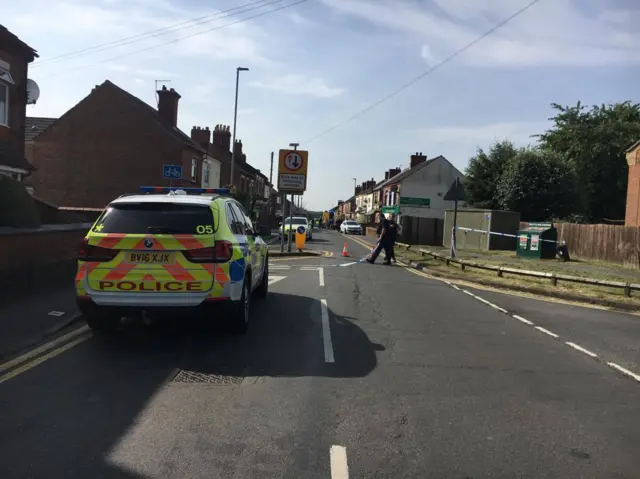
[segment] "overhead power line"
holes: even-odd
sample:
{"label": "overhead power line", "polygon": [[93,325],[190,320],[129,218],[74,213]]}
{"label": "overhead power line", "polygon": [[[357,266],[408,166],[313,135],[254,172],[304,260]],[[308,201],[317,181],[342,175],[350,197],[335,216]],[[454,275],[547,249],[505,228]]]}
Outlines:
{"label": "overhead power line", "polygon": [[303,144],[307,144],[353,121],[394,97],[432,73],[471,48],[485,38],[539,2],[541,0],[533,0],[526,5],[507,18],[496,25],[463,47],[447,57],[429,69],[387,95],[343,121],[302,142]]}
{"label": "overhead power line", "polygon": [[89,54],[134,43],[201,25],[223,18],[243,13],[284,1],[285,0],[256,0],[246,4],[203,16],[181,22],[161,28],[148,31],[142,33],[101,44],[96,45],[38,61],[31,66],[33,68],[38,66]]}
{"label": "overhead power line", "polygon": [[[129,52],[111,57],[97,62],[73,68],[69,68],[45,77],[49,78],[66,74],[75,71],[88,68],[119,59],[155,49],[167,45],[172,44],[217,30],[270,14],[288,8],[307,2],[308,0],[297,0],[295,2],[266,11],[209,29],[181,37],[165,42]],[[281,2],[283,0],[274,0],[264,5],[269,5]]]}

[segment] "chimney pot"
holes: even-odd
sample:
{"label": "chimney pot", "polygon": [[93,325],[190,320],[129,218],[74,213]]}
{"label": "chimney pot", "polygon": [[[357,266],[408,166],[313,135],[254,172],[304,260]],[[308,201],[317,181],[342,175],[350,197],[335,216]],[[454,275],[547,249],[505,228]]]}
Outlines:
{"label": "chimney pot", "polygon": [[174,89],[168,90],[164,84],[162,89],[157,91],[158,95],[158,114],[163,121],[173,127],[177,127],[178,106],[178,102],[181,97]]}
{"label": "chimney pot", "polygon": [[426,161],[426,156],[421,153],[423,152],[416,152],[416,154],[415,155],[411,155],[410,160],[410,168],[413,168],[418,165]]}

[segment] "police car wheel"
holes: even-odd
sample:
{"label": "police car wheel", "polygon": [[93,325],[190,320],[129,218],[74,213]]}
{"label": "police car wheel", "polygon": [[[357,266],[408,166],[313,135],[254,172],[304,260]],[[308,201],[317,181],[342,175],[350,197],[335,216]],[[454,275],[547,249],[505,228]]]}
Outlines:
{"label": "police car wheel", "polygon": [[118,328],[120,321],[118,317],[107,315],[95,313],[85,313],[84,317],[87,324],[94,332],[107,333],[114,332]]}
{"label": "police car wheel", "polygon": [[268,291],[268,286],[269,282],[268,278],[269,274],[268,263],[268,256],[265,260],[265,264],[263,273],[260,286],[256,289],[257,296],[261,299],[266,298]]}
{"label": "police car wheel", "polygon": [[251,300],[251,289],[249,277],[244,277],[242,293],[240,300],[232,304],[232,309],[230,318],[230,327],[233,333],[238,334],[243,334],[247,332],[249,320]]}

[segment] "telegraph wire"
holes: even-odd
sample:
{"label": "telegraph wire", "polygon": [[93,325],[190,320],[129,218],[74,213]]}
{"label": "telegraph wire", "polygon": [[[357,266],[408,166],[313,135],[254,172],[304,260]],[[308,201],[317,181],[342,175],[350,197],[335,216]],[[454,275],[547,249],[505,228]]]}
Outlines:
{"label": "telegraph wire", "polygon": [[[66,69],[48,76],[44,78],[46,79],[62,75],[67,73],[95,66],[108,62],[140,53],[148,51],[167,45],[172,44],[207,33],[237,24],[273,13],[307,2],[308,0],[296,0],[298,1],[247,17],[222,25],[209,29],[165,42],[111,57],[97,62],[73,68]],[[283,0],[272,0],[268,5],[281,2]]]}
{"label": "telegraph wire", "polygon": [[[77,57],[88,53],[92,53],[134,43],[148,39],[204,24],[223,18],[253,10],[276,3],[279,3],[285,0],[278,0],[265,3],[269,0],[256,0],[246,4],[204,16],[181,22],[161,28],[144,32],[142,33],[101,44],[70,52],[53,57],[41,60],[33,64],[30,68],[36,67],[42,64],[46,64]],[[234,12],[247,7],[252,7],[238,12]]]}
{"label": "telegraph wire", "polygon": [[489,36],[502,27],[539,2],[541,0],[533,0],[526,5],[466,45],[436,64],[432,67],[395,90],[345,120],[330,127],[316,135],[302,142],[302,144],[307,144],[355,120],[366,113],[373,110],[383,103],[391,99],[443,66],[465,52],[485,38]]}

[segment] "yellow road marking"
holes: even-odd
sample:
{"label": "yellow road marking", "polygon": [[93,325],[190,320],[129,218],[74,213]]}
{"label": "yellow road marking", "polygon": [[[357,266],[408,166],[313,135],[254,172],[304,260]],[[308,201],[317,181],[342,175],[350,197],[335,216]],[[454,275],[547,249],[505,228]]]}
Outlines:
{"label": "yellow road marking", "polygon": [[0,384],[1,384],[33,368],[46,361],[57,356],[62,353],[70,349],[92,337],[92,334],[88,334],[68,343],[67,343],[60,347],[51,351],[43,356],[41,356],[19,367],[0,377]]}
{"label": "yellow road marking", "polygon": [[14,367],[46,351],[51,349],[60,344],[63,343],[72,338],[90,330],[88,326],[83,326],[67,334],[48,342],[43,345],[9,361],[0,365],[0,373],[6,370]]}
{"label": "yellow road marking", "polygon": [[351,237],[350,237],[347,235],[341,235],[348,239],[353,241],[368,249],[370,251],[374,246],[367,243],[362,240]]}

